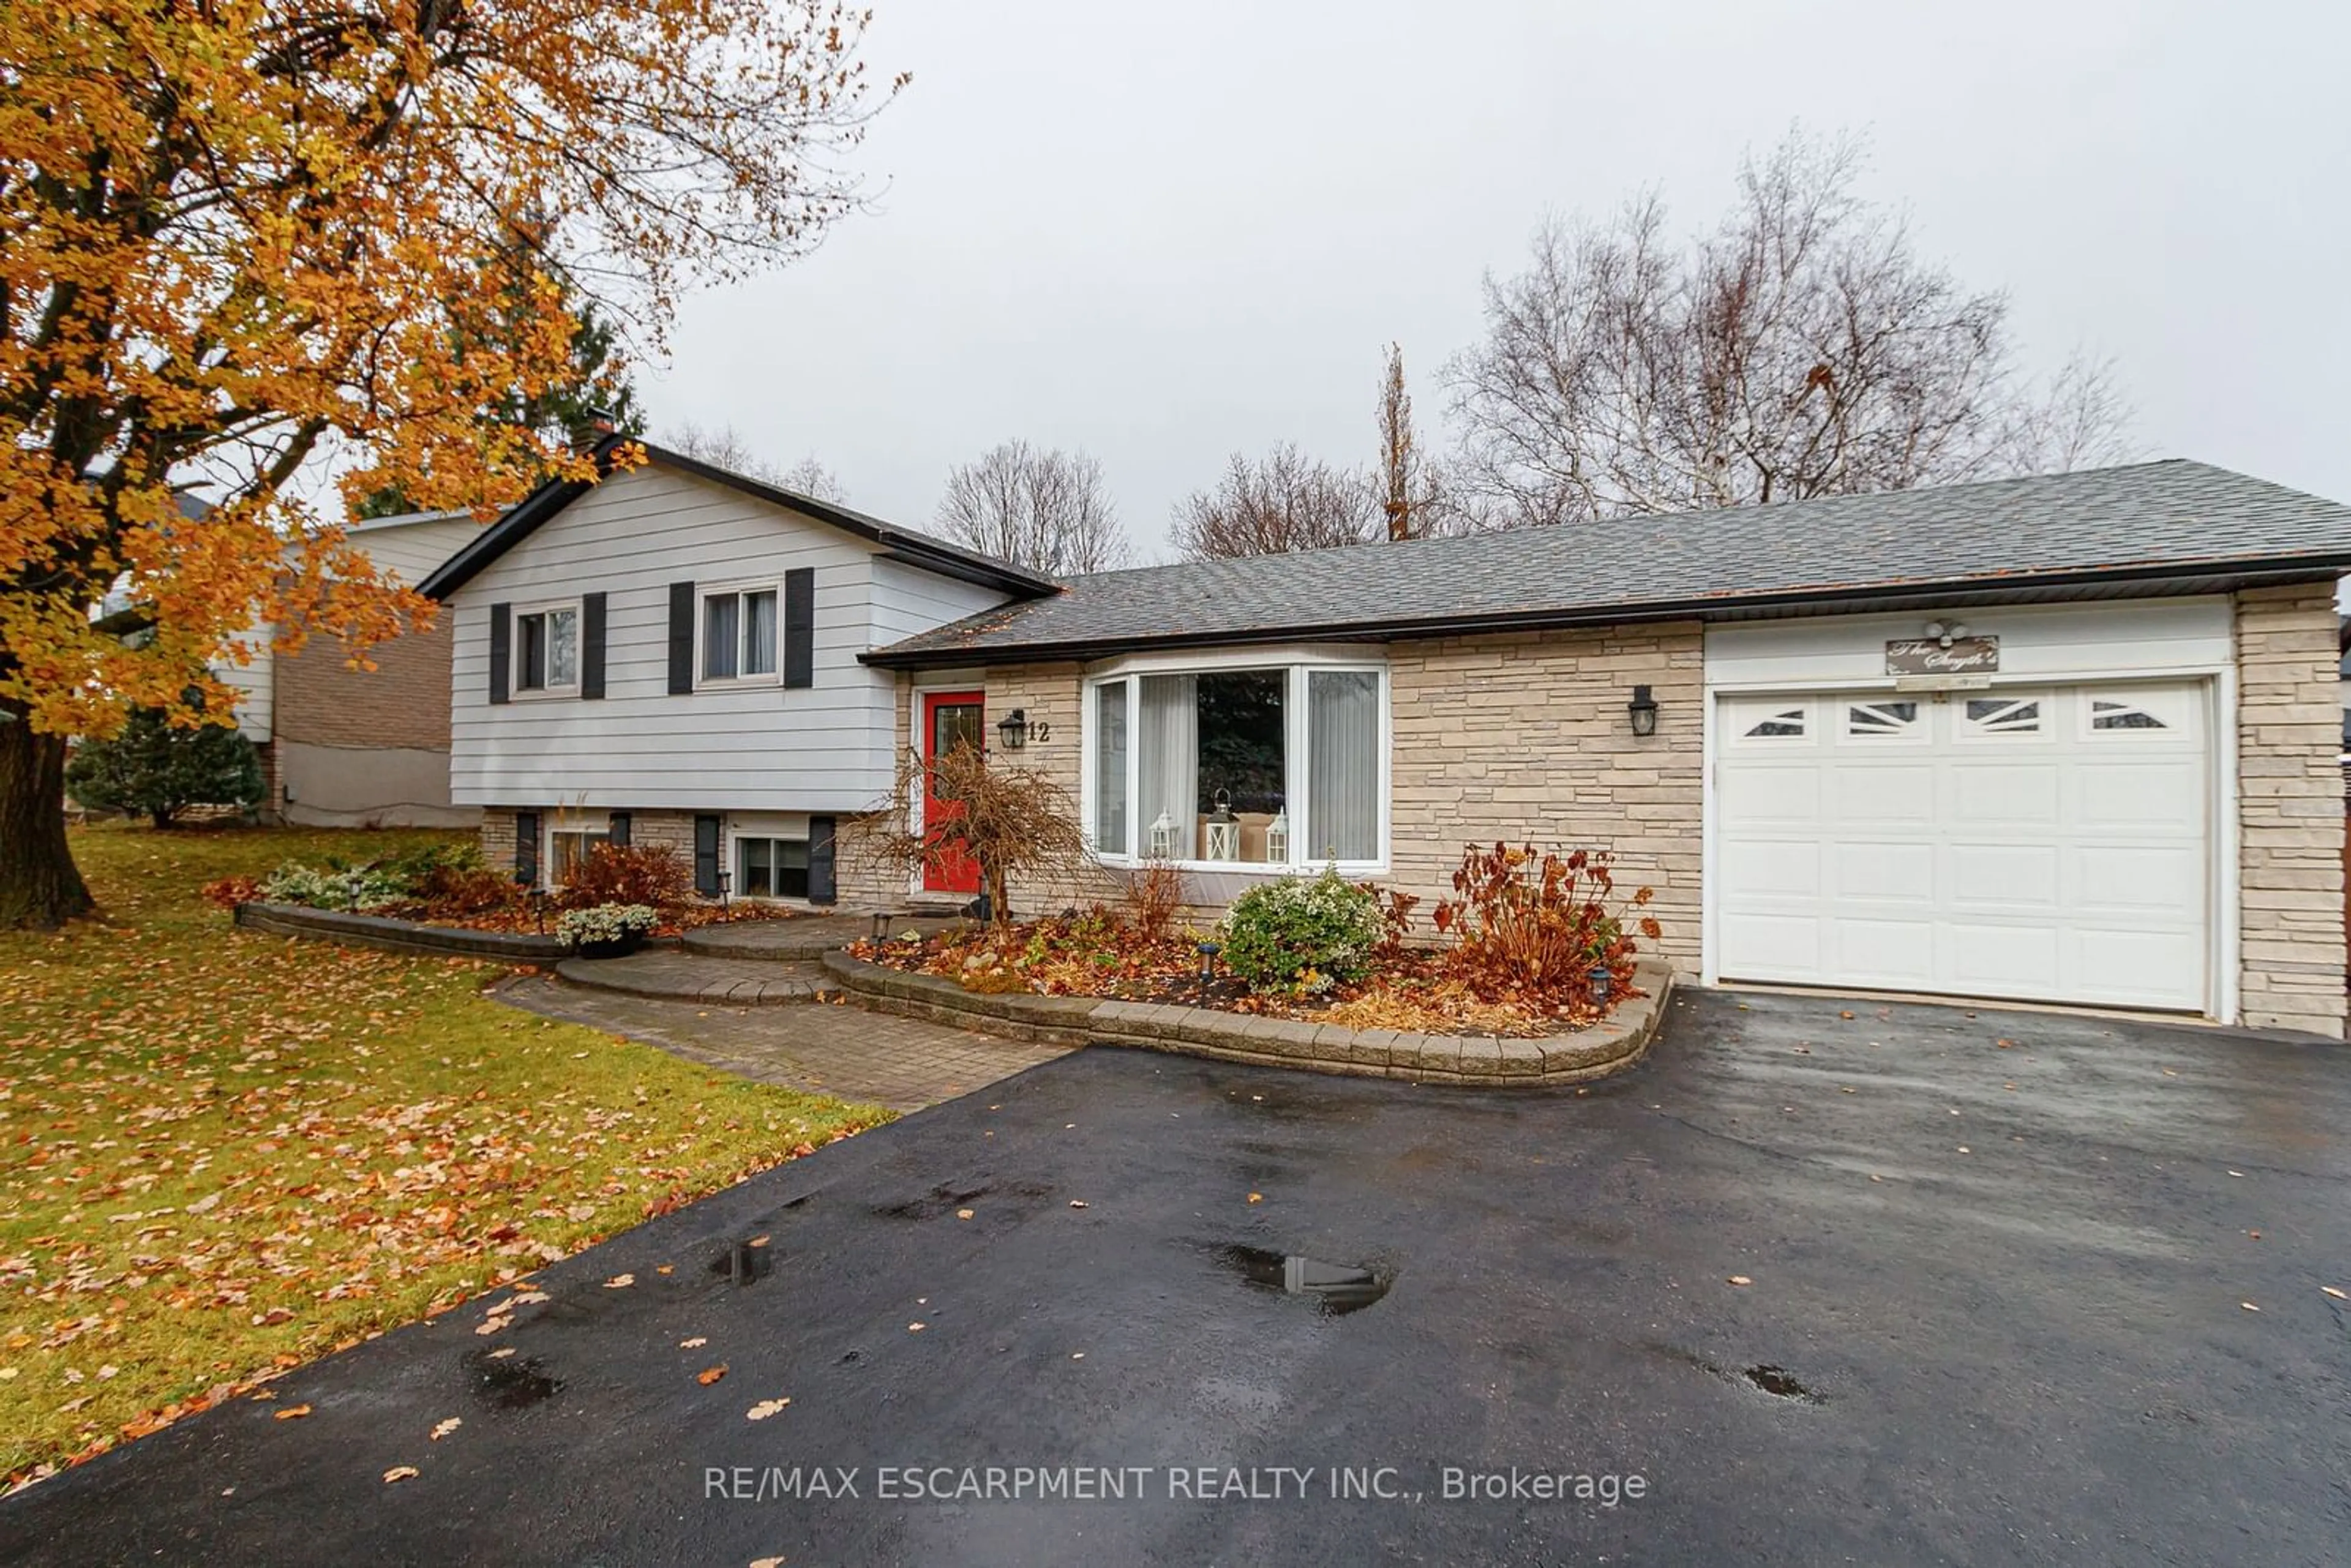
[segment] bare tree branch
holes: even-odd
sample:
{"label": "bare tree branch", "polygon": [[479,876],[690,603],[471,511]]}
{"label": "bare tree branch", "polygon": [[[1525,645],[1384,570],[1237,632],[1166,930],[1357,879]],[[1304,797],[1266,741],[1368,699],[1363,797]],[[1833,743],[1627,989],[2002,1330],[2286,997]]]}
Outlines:
{"label": "bare tree branch", "polygon": [[2004,295],[1967,289],[1945,269],[1918,258],[1900,221],[1855,194],[1864,151],[1854,140],[1816,141],[1797,129],[1766,159],[1741,166],[1738,204],[1713,233],[1677,247],[1655,196],[1636,198],[1607,224],[1545,225],[1525,272],[1486,282],[1487,339],[1448,365],[1453,413],[1463,433],[1454,485],[1484,527],[1510,527],[1910,487],[2122,460],[2128,418],[2105,366],[2077,361],[2044,387],[2029,383],[2014,368]]}
{"label": "bare tree branch", "polygon": [[1123,563],[1127,549],[1097,461],[1088,455],[1035,448],[1018,439],[997,445],[976,461],[953,469],[936,515],[937,528],[947,538],[986,553],[1061,578],[1112,569]]}
{"label": "bare tree branch", "polygon": [[1385,537],[1381,483],[1368,473],[1334,467],[1284,443],[1256,462],[1237,452],[1215,487],[1192,494],[1176,507],[1172,532],[1175,544],[1188,559],[1202,559],[1302,550],[1360,543]]}

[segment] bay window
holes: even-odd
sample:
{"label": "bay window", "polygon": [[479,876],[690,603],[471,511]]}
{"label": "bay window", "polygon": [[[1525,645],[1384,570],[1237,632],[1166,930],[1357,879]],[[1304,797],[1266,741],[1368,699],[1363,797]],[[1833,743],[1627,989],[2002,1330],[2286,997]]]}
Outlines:
{"label": "bay window", "polygon": [[1385,858],[1386,674],[1380,667],[1335,663],[1205,663],[1188,669],[1154,661],[1093,679],[1088,687],[1085,818],[1097,852],[1114,860],[1160,858],[1197,865],[1312,868],[1331,861],[1354,867],[1376,866]]}

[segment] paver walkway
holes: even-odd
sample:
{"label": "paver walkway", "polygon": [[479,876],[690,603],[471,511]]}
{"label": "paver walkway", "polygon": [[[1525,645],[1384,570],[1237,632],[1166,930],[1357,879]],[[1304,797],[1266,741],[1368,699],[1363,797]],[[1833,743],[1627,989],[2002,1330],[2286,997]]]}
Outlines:
{"label": "paver walkway", "polygon": [[[682,942],[685,952],[737,958],[810,960],[875,935],[875,916],[867,913],[830,915],[801,915],[781,920],[731,923],[699,927],[686,933]],[[962,923],[957,915],[889,915],[886,935],[914,931],[927,935]]]}
{"label": "paver walkway", "polygon": [[577,1022],[653,1045],[675,1055],[743,1076],[908,1111],[958,1096],[1062,1055],[1063,1048],[1008,1040],[941,1025],[819,1002],[790,1006],[749,1006],[651,998],[581,988],[538,977],[518,976],[499,983],[494,993],[502,1000],[541,1015]]}
{"label": "paver walkway", "polygon": [[809,1002],[838,993],[840,988],[817,962],[714,956],[658,947],[622,957],[601,959],[568,958],[556,965],[557,975],[576,985],[647,998],[705,1004],[753,1006]]}

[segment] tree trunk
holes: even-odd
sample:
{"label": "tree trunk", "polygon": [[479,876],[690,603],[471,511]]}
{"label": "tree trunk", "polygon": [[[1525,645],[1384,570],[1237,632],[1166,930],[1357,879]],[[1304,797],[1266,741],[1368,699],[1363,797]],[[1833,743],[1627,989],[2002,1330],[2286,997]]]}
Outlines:
{"label": "tree trunk", "polygon": [[64,816],[66,737],[34,732],[24,716],[11,707],[0,706],[0,928],[51,927],[94,909],[94,902],[71,858]]}

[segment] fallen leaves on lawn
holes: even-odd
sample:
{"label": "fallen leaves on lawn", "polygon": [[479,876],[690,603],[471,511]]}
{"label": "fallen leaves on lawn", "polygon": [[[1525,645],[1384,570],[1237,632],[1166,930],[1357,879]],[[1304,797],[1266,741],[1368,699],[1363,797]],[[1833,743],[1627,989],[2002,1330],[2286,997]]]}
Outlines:
{"label": "fallen leaves on lawn", "polygon": [[708,1386],[716,1384],[726,1375],[728,1369],[727,1364],[720,1364],[706,1368],[696,1375],[696,1382],[703,1386]]}
{"label": "fallen leaves on lawn", "polygon": [[925,1322],[921,1321],[915,1321],[909,1323],[907,1330],[910,1333],[923,1332],[927,1326]]}
{"label": "fallen leaves on lawn", "polygon": [[283,1407],[273,1412],[273,1418],[280,1421],[308,1416],[312,1412],[312,1407],[308,1403]]}
{"label": "fallen leaves on lawn", "polygon": [[695,1336],[680,1341],[680,1348],[694,1349],[705,1345],[708,1342],[705,1336]]}
{"label": "fallen leaves on lawn", "polygon": [[631,1287],[635,1282],[633,1274],[625,1272],[614,1276],[604,1282],[604,1289],[620,1289]]}
{"label": "fallen leaves on lawn", "polygon": [[759,1401],[747,1411],[747,1419],[754,1421],[765,1420],[779,1413],[792,1403],[788,1396]]}
{"label": "fallen leaves on lawn", "polygon": [[1263,1201],[1263,1194],[1257,1192],[1249,1192],[1247,1197],[1247,1203],[1253,1205],[1258,1204]]}
{"label": "fallen leaves on lawn", "polygon": [[966,1207],[956,1210],[956,1218],[960,1220],[967,1221],[975,1218],[975,1210]]}
{"label": "fallen leaves on lawn", "polygon": [[[73,831],[74,852],[106,914],[57,933],[0,933],[0,1082],[9,1133],[0,1202],[11,1236],[0,1248],[0,1353],[22,1375],[0,1381],[0,1488],[51,1471],[246,1392],[265,1374],[504,1291],[518,1277],[632,1223],[650,1203],[684,1204],[879,1119],[814,1096],[730,1080],[599,1034],[590,1060],[574,1061],[584,1031],[517,1014],[484,995],[492,966],[337,948],[236,929],[195,890],[223,873],[254,875],[287,859],[374,861],[453,834],[272,831],[170,833],[108,825]],[[87,1375],[73,1410],[26,1394],[61,1386],[68,1368]],[[522,1292],[486,1316],[505,1319],[545,1293]]]}
{"label": "fallen leaves on lawn", "polygon": [[418,1477],[421,1473],[415,1466],[402,1465],[389,1469],[383,1472],[382,1479],[385,1484],[392,1484]]}
{"label": "fallen leaves on lawn", "polygon": [[436,1442],[449,1436],[460,1428],[463,1424],[462,1418],[452,1416],[436,1423],[432,1428],[429,1435],[430,1440]]}
{"label": "fallen leaves on lawn", "polygon": [[1729,1277],[1728,1282],[1733,1286],[1743,1287],[1751,1285],[1752,1281],[1750,1277],[1743,1275],[1734,1275]]}

